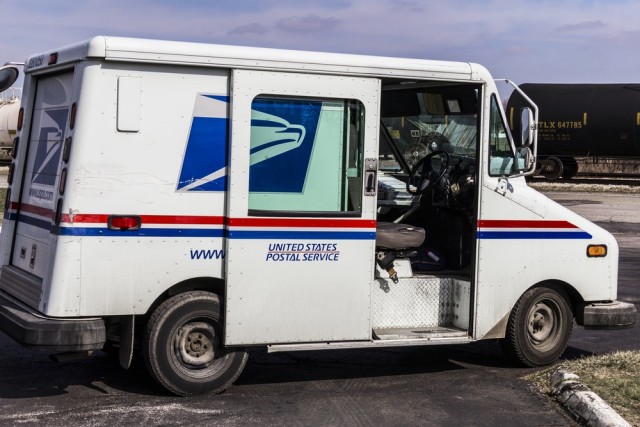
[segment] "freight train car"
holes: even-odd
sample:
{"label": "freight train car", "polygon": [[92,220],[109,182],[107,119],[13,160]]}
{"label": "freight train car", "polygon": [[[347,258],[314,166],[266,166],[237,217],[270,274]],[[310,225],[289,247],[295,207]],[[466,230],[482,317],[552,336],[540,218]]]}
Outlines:
{"label": "freight train car", "polygon": [[[640,84],[542,84],[528,83],[519,86],[539,107],[538,159],[539,173],[552,181],[561,177],[568,179],[579,173],[609,174],[622,173],[633,174],[640,173]],[[507,108],[511,130],[517,132],[515,119],[526,104],[524,99],[515,91],[508,101]]]}

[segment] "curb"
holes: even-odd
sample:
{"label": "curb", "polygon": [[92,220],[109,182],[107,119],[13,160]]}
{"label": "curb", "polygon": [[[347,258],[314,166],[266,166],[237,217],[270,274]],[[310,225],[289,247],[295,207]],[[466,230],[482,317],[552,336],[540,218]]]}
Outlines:
{"label": "curb", "polygon": [[561,404],[566,408],[568,412],[575,416],[581,424],[588,426],[602,426],[631,427],[631,425],[625,420],[612,408],[602,399],[585,385],[578,381],[578,376],[562,368],[560,368],[553,372],[550,378],[552,393]]}

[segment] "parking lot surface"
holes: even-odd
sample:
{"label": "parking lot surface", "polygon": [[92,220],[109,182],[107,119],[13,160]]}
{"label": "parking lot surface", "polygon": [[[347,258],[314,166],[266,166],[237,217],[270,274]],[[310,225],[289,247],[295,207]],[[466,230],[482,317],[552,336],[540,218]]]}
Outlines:
{"label": "parking lot surface", "polygon": [[[521,377],[531,370],[514,367],[508,363],[494,341],[480,342],[468,345],[267,354],[260,350],[253,351],[246,369],[233,387],[221,395],[189,398],[179,398],[167,395],[144,373],[144,368],[138,361],[133,372],[123,371],[109,355],[100,352],[87,359],[55,363],[45,354],[22,348],[0,333],[0,425],[96,426],[131,425],[175,425],[179,424],[234,425],[268,424],[291,425],[489,425],[555,426],[575,425],[551,399],[538,393]],[[640,305],[640,219],[636,218],[640,205],[637,197],[592,193],[549,193],[551,197],[616,233],[621,249],[619,298]],[[570,358],[619,350],[640,350],[640,329],[637,324],[633,329],[614,332],[585,330],[576,326],[564,358]]]}

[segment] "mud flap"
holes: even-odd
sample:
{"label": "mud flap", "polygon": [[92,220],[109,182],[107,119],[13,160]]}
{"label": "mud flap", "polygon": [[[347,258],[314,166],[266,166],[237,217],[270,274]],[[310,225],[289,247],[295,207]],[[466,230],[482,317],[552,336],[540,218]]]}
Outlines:
{"label": "mud flap", "polygon": [[120,319],[120,338],[119,359],[119,363],[124,369],[128,369],[131,365],[133,354],[134,333],[135,321],[135,316],[122,316]]}

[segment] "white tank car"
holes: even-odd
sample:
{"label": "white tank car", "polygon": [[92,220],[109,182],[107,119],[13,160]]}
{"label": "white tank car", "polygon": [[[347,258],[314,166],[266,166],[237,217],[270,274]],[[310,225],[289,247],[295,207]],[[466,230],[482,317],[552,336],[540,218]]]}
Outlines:
{"label": "white tank car", "polygon": [[10,152],[16,132],[18,118],[18,114],[20,106],[20,98],[13,96],[6,99],[0,99],[0,156],[6,155]]}

